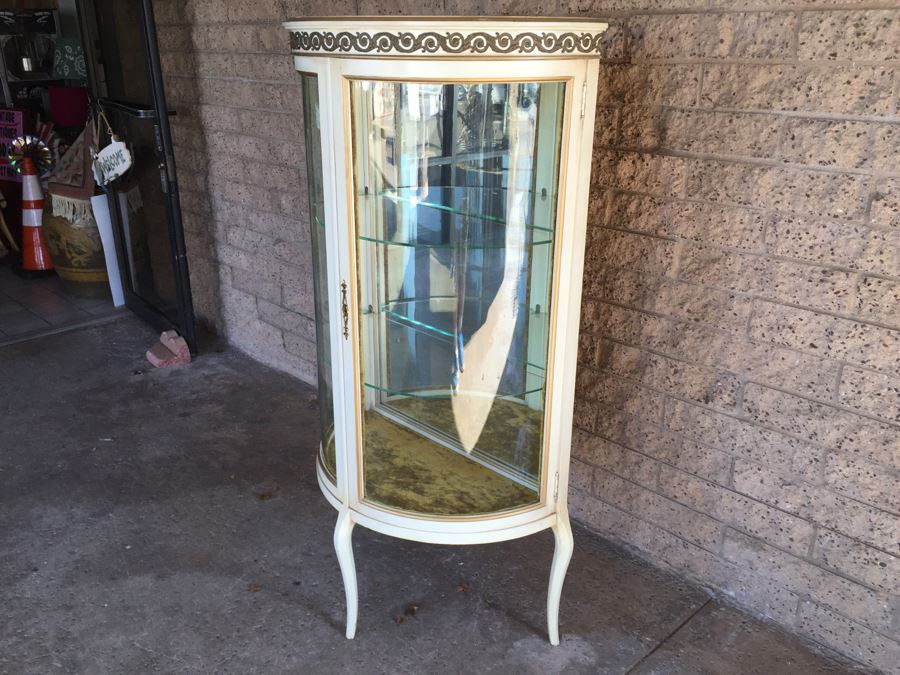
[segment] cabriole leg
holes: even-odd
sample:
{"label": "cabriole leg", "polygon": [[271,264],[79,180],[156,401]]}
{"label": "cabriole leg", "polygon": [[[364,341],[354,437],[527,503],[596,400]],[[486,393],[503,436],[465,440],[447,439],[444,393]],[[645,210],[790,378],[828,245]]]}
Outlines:
{"label": "cabriole leg", "polygon": [[345,590],[347,612],[346,625],[346,635],[347,639],[353,639],[355,635],[358,609],[358,599],[357,580],[352,545],[352,532],[355,524],[351,518],[349,510],[342,510],[339,515],[334,534],[334,546],[341,571]]}
{"label": "cabriole leg", "polygon": [[572,532],[567,513],[563,512],[558,514],[556,522],[551,528],[555,537],[555,548],[552,563],[548,590],[547,613],[548,632],[550,643],[555,646],[559,644],[559,610],[562,588],[567,570],[574,548],[574,542]]}

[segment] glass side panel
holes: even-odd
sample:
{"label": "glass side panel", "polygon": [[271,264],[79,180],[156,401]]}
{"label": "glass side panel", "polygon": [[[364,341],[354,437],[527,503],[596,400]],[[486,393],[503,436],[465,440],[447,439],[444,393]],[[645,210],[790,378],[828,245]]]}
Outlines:
{"label": "glass side panel", "polygon": [[490,513],[539,503],[543,463],[545,386],[565,83],[561,82],[501,83],[410,83],[356,80],[350,83],[353,126],[353,158],[363,387],[363,497],[371,502],[415,513],[457,516]]}
{"label": "glass side panel", "polygon": [[336,482],[336,465],[334,431],[334,410],[329,322],[326,245],[321,140],[319,116],[318,80],[316,75],[302,74],[302,81],[305,136],[312,250],[317,341],[319,406],[322,432],[321,463],[327,474]]}

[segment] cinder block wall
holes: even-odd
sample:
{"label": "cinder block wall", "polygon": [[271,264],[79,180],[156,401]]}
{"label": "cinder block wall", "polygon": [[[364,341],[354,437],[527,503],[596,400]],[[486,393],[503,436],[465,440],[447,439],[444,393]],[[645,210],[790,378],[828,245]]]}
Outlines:
{"label": "cinder block wall", "polygon": [[300,93],[279,22],[289,16],[353,13],[591,15],[614,18],[601,75],[582,327],[571,506],[579,521],[804,636],[884,671],[900,672],[900,232],[900,10],[894,0],[520,0],[284,0],[156,0],[170,102],[177,108],[176,141],[197,310],[234,344],[259,359],[311,381],[315,373]]}
{"label": "cinder block wall", "polygon": [[[279,25],[288,16],[305,12],[304,3],[285,3],[273,0],[154,0],[168,103],[177,112],[172,122],[195,309],[199,319],[256,359],[312,382],[315,378],[315,336],[300,83],[288,51],[287,34]],[[354,3],[328,2],[331,11],[352,12]]]}

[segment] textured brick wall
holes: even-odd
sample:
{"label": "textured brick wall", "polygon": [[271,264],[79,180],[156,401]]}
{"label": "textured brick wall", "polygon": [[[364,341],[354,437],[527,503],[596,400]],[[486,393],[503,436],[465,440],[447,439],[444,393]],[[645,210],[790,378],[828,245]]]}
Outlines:
{"label": "textured brick wall", "polygon": [[[312,284],[300,86],[288,52],[286,33],[279,24],[286,16],[303,12],[302,2],[218,0],[154,0],[168,103],[177,113],[172,122],[195,307],[199,317],[235,345],[256,358],[312,382],[315,377],[315,329],[312,305]],[[340,12],[341,0],[329,4]]]}
{"label": "textured brick wall", "polygon": [[573,512],[586,523],[808,637],[885,671],[900,672],[900,233],[900,67],[900,5],[852,2],[864,8],[831,10],[826,1],[732,1],[652,3],[696,12],[635,14],[624,19],[622,61],[602,68],[587,279],[584,295],[575,443]]}
{"label": "textured brick wall", "polygon": [[900,168],[900,12],[895,1],[833,0],[533,0],[303,1],[157,0],[169,96],[179,111],[176,134],[197,307],[235,344],[258,358],[310,379],[315,369],[298,86],[278,21],[288,16],[337,13],[588,14],[615,18],[601,75],[581,342],[571,503],[576,519],[817,642],[888,672],[900,672]]}

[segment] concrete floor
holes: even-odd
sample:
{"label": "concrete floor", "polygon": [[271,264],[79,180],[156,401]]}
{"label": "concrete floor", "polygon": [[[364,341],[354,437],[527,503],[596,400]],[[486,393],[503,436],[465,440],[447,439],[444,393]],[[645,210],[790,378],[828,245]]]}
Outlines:
{"label": "concrete floor", "polygon": [[850,668],[710,599],[704,592],[643,563],[582,529],[576,529],[576,549],[563,595],[561,618],[563,645],[552,649],[545,639],[544,602],[552,545],[549,532],[516,542],[461,548],[421,545],[392,539],[358,528],[354,535],[361,596],[359,630],[353,642],[343,638],[343,592],[330,540],[336,514],[319,493],[313,470],[318,425],[313,389],[230,351],[206,354],[188,368],[150,371],[142,356],[155,335],[132,316],[102,325],[0,348],[0,579],[0,673],[284,673],[766,673],[843,673]]}
{"label": "concrete floor", "polygon": [[8,258],[0,260],[0,347],[51,331],[56,331],[73,326],[95,322],[99,318],[107,317],[117,312],[110,296],[106,294],[100,297],[78,297],[67,292],[60,278],[55,275],[43,278],[25,279],[18,276],[13,272]]}

